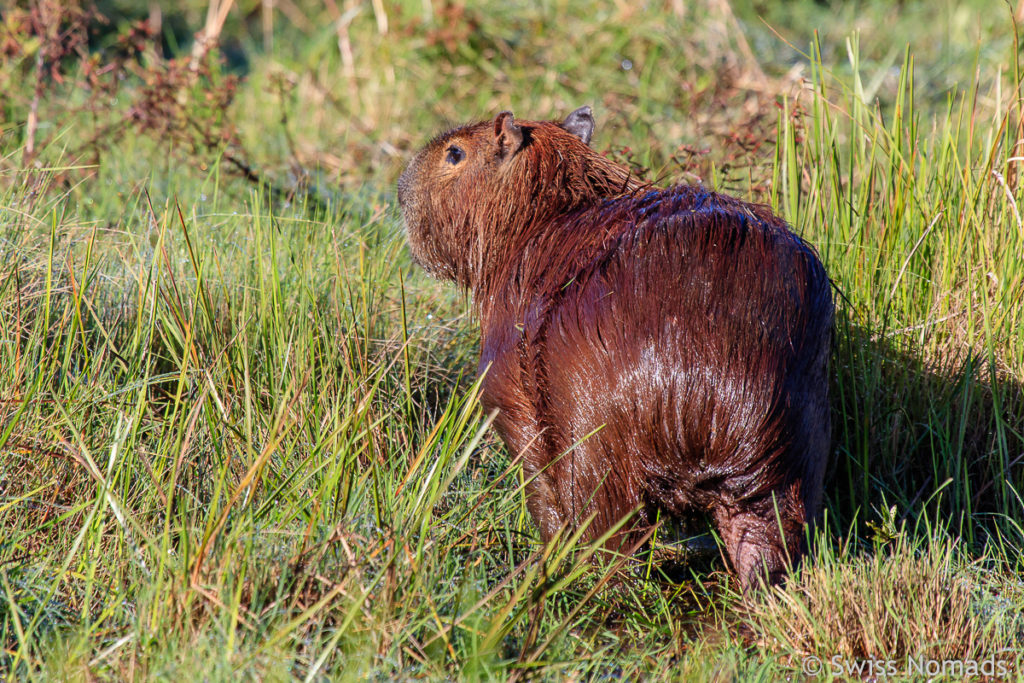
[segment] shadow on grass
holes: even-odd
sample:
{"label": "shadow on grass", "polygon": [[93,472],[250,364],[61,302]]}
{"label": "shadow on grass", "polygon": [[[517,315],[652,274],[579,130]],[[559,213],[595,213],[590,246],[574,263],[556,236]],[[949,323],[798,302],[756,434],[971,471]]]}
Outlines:
{"label": "shadow on grass", "polygon": [[825,481],[833,531],[845,532],[854,521],[862,527],[879,510],[895,506],[898,518],[910,521],[921,515],[940,522],[952,536],[959,536],[971,546],[1000,534],[1021,542],[1024,523],[1020,493],[1024,488],[1024,387],[1019,380],[1000,370],[996,358],[968,352],[939,366],[924,359],[921,352],[895,335],[886,336],[842,320],[841,316],[833,362],[833,460]]}

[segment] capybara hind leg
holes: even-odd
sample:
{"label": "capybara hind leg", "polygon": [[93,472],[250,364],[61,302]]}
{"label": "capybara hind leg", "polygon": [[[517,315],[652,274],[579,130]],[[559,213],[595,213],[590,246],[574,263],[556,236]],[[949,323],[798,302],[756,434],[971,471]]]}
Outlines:
{"label": "capybara hind leg", "polygon": [[806,517],[802,501],[795,500],[792,490],[788,496],[776,497],[770,495],[755,502],[745,501],[730,508],[722,507],[715,511],[716,526],[723,541],[730,561],[740,580],[742,590],[747,591],[765,582],[769,585],[778,585],[785,577],[788,569],[798,563],[804,552],[804,526]]}
{"label": "capybara hind leg", "polygon": [[543,542],[547,543],[556,535],[566,522],[565,513],[560,503],[557,489],[547,472],[530,472],[531,468],[527,468],[527,475],[530,480],[526,485],[527,499],[527,507],[538,527]]}

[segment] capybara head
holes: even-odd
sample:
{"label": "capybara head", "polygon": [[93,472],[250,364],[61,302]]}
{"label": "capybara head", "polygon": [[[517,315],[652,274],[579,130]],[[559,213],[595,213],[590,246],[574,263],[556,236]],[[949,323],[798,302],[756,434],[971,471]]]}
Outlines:
{"label": "capybara head", "polygon": [[399,194],[414,258],[432,273],[470,288],[481,325],[481,400],[487,410],[498,410],[493,424],[513,457],[522,459],[529,509],[545,541],[576,528],[584,540],[605,539],[616,551],[637,548],[658,516],[710,515],[744,588],[780,579],[805,551],[805,526],[817,517],[830,441],[828,379],[833,313],[830,283],[814,251],[768,209],[695,186],[652,187],[588,147],[595,126],[588,107],[559,122],[516,121],[510,112],[442,134],[417,155],[399,181]]}
{"label": "capybara head", "polygon": [[594,120],[589,105],[572,112],[564,121],[516,121],[510,111],[501,112],[492,120],[456,128],[439,135],[418,153],[398,181],[398,196],[406,225],[409,244],[415,260],[434,276],[454,280],[465,287],[472,287],[485,259],[496,258],[504,245],[522,235],[515,235],[559,214],[635,189],[640,184],[628,171],[588,147],[594,130]]}

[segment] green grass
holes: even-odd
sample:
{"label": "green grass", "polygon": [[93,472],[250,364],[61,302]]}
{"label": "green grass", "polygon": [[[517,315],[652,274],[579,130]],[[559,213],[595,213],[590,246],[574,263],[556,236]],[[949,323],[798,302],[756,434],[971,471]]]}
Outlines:
{"label": "green grass", "polygon": [[[796,1],[585,6],[568,3],[485,3],[480,9],[410,1],[381,11],[366,3],[347,25],[327,6],[299,3],[296,17],[276,9],[264,24],[258,2],[233,9],[223,35],[228,62],[173,90],[184,111],[218,139],[207,145],[195,130],[149,131],[129,115],[166,64],[146,53],[113,94],[80,87],[81,66],[68,59],[64,85],[47,80],[38,104],[37,155],[24,167],[25,130],[34,95],[33,52],[0,58],[0,546],[0,671],[29,679],[639,678],[776,680],[799,676],[807,658],[897,662],[896,680],[913,680],[906,658],[1017,662],[1024,643],[1024,194],[1020,57],[1010,6],[985,2],[820,3]],[[445,125],[511,108],[522,118],[558,117],[587,102],[599,116],[595,146],[666,181],[699,181],[770,204],[818,248],[839,292],[833,392],[834,448],[827,483],[827,518],[813,557],[782,591],[741,598],[718,553],[682,541],[691,530],[663,528],[650,555],[591,562],[594,548],[540,544],[524,504],[522,473],[489,431],[474,381],[477,333],[464,296],[413,267],[404,244],[392,183],[412,151]],[[206,6],[196,2],[164,19],[169,45],[201,27]],[[206,96],[227,91],[231,71],[242,80],[226,110]],[[246,161],[266,182],[259,186],[240,177],[233,159]],[[94,50],[114,43],[108,32],[94,39]]]}

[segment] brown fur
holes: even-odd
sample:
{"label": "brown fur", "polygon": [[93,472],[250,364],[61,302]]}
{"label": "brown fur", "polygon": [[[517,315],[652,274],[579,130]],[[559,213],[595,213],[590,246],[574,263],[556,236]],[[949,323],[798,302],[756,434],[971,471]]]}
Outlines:
{"label": "brown fur", "polygon": [[545,540],[596,515],[584,538],[596,538],[634,509],[641,509],[637,521],[614,540],[632,544],[658,509],[677,516],[709,511],[745,589],[764,577],[775,583],[804,552],[804,525],[817,517],[830,438],[827,364],[831,346],[833,306],[828,278],[815,252],[766,209],[696,187],[653,188],[639,183],[627,170],[596,153],[585,143],[593,129],[588,109],[580,109],[564,122],[517,122],[505,111],[493,121],[463,126],[439,136],[417,155],[398,183],[413,257],[429,271],[471,290],[482,328],[483,403],[499,410],[495,426],[513,455],[521,455],[528,479],[528,506]]}

